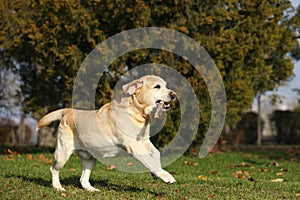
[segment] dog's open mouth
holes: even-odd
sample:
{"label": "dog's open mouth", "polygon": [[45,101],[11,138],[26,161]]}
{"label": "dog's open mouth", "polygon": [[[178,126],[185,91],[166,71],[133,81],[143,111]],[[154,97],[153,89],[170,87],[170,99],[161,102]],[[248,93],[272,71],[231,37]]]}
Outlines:
{"label": "dog's open mouth", "polygon": [[162,110],[165,111],[169,110],[171,107],[172,106],[168,103],[164,101],[160,100],[159,100],[157,101],[156,102],[156,103],[159,108],[160,106]]}
{"label": "dog's open mouth", "polygon": [[169,103],[168,105],[168,103],[161,100],[157,100],[159,101],[156,101],[156,106],[157,104],[156,110],[154,115],[154,119],[155,118],[157,119],[161,117],[163,111],[166,111],[170,109],[171,107]]}
{"label": "dog's open mouth", "polygon": [[171,105],[168,103],[162,100],[158,100],[157,102],[156,100],[156,106],[157,104],[156,110],[154,115],[154,119],[155,118],[157,119],[161,117],[163,111],[167,111],[167,110],[171,109]]}

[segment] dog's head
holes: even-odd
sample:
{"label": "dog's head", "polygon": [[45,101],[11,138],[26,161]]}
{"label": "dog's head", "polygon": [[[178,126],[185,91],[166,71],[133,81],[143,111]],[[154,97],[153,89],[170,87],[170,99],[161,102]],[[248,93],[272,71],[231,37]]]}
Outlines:
{"label": "dog's head", "polygon": [[133,96],[134,100],[144,109],[144,113],[148,115],[152,112],[154,108],[158,106],[159,104],[162,106],[162,110],[166,111],[170,109],[171,107],[169,103],[171,101],[175,100],[176,96],[175,92],[171,90],[166,87],[166,82],[161,78],[157,76],[147,75],[148,76],[144,76],[139,79],[133,81],[123,86],[123,92],[132,96]]}

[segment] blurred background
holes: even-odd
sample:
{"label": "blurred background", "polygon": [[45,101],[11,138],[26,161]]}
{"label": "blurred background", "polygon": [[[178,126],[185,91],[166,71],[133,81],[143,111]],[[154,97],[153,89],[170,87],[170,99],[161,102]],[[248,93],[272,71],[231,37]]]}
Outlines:
{"label": "blurred background", "polygon": [[[71,106],[73,84],[78,70],[84,58],[98,44],[117,33],[134,28],[149,27],[162,27],[178,31],[191,37],[205,48],[219,69],[225,85],[227,97],[227,110],[226,123],[218,145],[229,144],[234,146],[247,145],[285,145],[300,144],[300,61],[300,49],[299,45],[300,33],[300,8],[298,0],[277,0],[255,1],[250,0],[156,1],[131,0],[121,1],[92,0],[88,1],[72,0],[59,1],[47,0],[1,0],[0,5],[0,127],[0,144],[11,145],[23,145],[54,146],[56,123],[36,134],[35,127],[39,118],[54,110]],[[97,108],[110,101],[112,90],[120,77],[130,69],[145,63],[155,63],[169,65],[186,77],[198,96],[201,121],[193,146],[199,146],[204,138],[209,124],[211,109],[209,94],[203,79],[186,60],[170,52],[151,49],[142,49],[125,54],[113,62],[101,77],[98,84],[95,104]],[[157,146],[164,146],[175,136],[180,123],[180,107],[175,105],[169,114],[162,134],[155,135],[152,140]]]}

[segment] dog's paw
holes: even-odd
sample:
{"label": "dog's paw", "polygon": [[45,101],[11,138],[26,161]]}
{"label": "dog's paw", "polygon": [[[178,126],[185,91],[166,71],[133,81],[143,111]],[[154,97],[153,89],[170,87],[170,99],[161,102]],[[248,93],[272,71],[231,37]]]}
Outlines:
{"label": "dog's paw", "polygon": [[61,186],[52,186],[58,191],[63,191],[61,192],[66,191],[65,188],[64,188]]}
{"label": "dog's paw", "polygon": [[86,190],[90,192],[99,192],[100,190],[95,188],[91,186],[84,188]]}
{"label": "dog's paw", "polygon": [[156,174],[156,176],[163,180],[165,183],[172,183],[176,182],[175,178],[168,172],[164,170],[161,170],[160,172]]}
{"label": "dog's paw", "polygon": [[101,190],[95,188],[92,186],[91,185],[89,182],[80,181],[82,185],[82,187],[86,190],[90,192],[97,192]]}

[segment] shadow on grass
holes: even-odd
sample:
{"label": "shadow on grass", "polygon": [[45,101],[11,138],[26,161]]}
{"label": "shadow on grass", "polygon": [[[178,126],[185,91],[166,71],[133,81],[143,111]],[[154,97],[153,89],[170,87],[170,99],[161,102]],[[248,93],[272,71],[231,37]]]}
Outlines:
{"label": "shadow on grass", "polygon": [[[133,186],[122,184],[116,184],[112,183],[108,180],[91,180],[91,185],[101,190],[106,190],[110,191],[110,190],[118,192],[131,192],[135,193],[142,192],[148,192],[154,195],[161,195],[150,190]],[[51,180],[45,180],[41,178],[30,177],[26,176],[16,175],[6,175],[5,178],[15,178],[22,179],[22,181],[27,182],[34,183],[36,184],[44,187],[48,187],[52,188],[52,184]],[[61,183],[63,187],[65,186],[69,186],[74,187],[80,189],[82,189],[81,185],[77,176],[72,176],[72,177],[61,179]]]}
{"label": "shadow on grass", "polygon": [[45,180],[41,178],[36,178],[25,176],[10,174],[11,175],[6,175],[5,178],[15,178],[22,179],[22,181],[27,182],[32,182],[38,185],[40,185],[46,187],[52,187],[51,185],[51,181]]}

